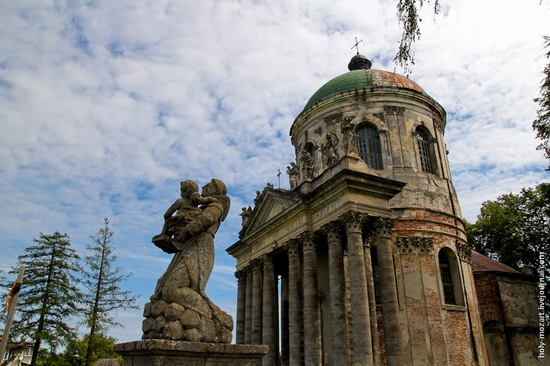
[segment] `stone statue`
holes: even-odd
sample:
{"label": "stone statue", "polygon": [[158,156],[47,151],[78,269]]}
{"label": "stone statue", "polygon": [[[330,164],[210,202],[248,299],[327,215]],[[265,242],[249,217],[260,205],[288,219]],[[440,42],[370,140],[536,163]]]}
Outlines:
{"label": "stone statue", "polygon": [[312,179],[313,177],[314,160],[310,153],[308,151],[304,150],[303,149],[301,156],[302,172],[304,179]]}
{"label": "stone statue", "polygon": [[321,146],[321,150],[323,153],[325,167],[331,167],[337,163],[339,159],[337,148],[338,144],[338,139],[335,133],[331,132],[327,132],[325,139],[325,143]]}
{"label": "stone statue", "polygon": [[181,198],[175,201],[165,214],[165,223],[162,233],[153,238],[153,243],[167,253],[175,253],[166,271],[159,279],[155,291],[144,308],[143,339],[164,339],[197,342],[231,343],[233,323],[231,316],[221,310],[209,299],[204,290],[214,264],[214,237],[221,223],[227,216],[230,206],[230,199],[227,195],[227,188],[221,180],[213,179],[202,188],[202,197],[198,192],[198,186],[192,181],[181,182]]}
{"label": "stone statue", "polygon": [[344,121],[341,124],[341,130],[343,137],[343,142],[342,142],[345,153],[346,154],[358,155],[357,144],[357,135],[355,131],[355,124],[351,122],[356,116],[350,116],[348,117],[344,117]]}
{"label": "stone statue", "polygon": [[287,167],[287,174],[289,175],[289,179],[290,189],[293,190],[298,186],[299,176],[299,169],[297,165],[293,162],[290,163],[290,166]]}
{"label": "stone statue", "polygon": [[242,212],[238,215],[242,217],[242,226],[244,227],[247,223],[249,219],[252,212],[252,208],[249,206],[247,207],[242,207]]}

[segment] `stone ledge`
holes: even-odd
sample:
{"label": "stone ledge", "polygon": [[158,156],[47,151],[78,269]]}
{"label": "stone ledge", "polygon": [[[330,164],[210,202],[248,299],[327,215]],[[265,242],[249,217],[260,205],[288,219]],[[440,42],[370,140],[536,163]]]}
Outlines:
{"label": "stone ledge", "polygon": [[268,346],[264,345],[252,345],[194,342],[149,339],[145,340],[128,342],[115,345],[114,350],[123,357],[124,362],[124,366],[214,366],[221,365],[234,366],[254,366],[261,365],[261,359],[268,351]]}

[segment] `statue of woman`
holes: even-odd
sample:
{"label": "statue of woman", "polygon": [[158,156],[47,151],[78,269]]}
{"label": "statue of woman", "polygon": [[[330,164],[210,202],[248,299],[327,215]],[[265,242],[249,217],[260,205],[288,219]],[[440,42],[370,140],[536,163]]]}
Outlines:
{"label": "statue of woman", "polygon": [[190,288],[205,296],[204,290],[214,264],[214,237],[221,223],[227,216],[230,206],[230,199],[227,195],[227,188],[221,180],[213,179],[202,188],[202,198],[215,198],[200,208],[202,212],[179,231],[175,233],[173,244],[178,251],[174,256],[164,276],[164,282],[161,288],[156,288],[162,292],[162,298],[166,301],[177,300],[177,289],[186,287]]}
{"label": "statue of woman", "polygon": [[[212,303],[204,291],[214,265],[214,237],[221,223],[227,216],[230,206],[230,199],[227,195],[227,189],[224,183],[218,179],[213,179],[202,188],[202,204],[200,208],[200,212],[192,217],[191,221],[180,226],[173,227],[172,250],[164,250],[170,253],[176,252],[165,273],[159,280],[154,294],[151,298],[151,302],[147,304],[144,313],[146,319],[143,324],[144,338],[155,338],[194,341],[223,342],[231,342],[232,318]],[[200,322],[190,322],[190,319],[198,316]]]}

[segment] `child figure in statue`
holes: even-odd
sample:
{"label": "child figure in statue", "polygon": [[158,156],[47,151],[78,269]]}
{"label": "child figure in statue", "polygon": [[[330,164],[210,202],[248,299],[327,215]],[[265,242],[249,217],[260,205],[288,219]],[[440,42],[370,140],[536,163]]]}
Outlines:
{"label": "child figure in statue", "polygon": [[164,215],[165,222],[161,234],[153,237],[153,243],[167,253],[174,253],[175,249],[172,242],[177,240],[178,232],[203,212],[199,205],[217,202],[217,199],[213,197],[202,197],[199,192],[199,186],[193,180],[187,180],[180,183],[180,188],[181,198],[178,198],[167,210]]}

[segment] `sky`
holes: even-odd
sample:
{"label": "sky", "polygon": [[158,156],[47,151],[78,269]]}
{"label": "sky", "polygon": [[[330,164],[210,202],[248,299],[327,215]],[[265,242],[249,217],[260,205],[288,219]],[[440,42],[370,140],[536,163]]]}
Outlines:
{"label": "sky", "polygon": [[[118,265],[131,276],[121,287],[139,296],[139,310],[118,312],[117,319],[125,326],[108,332],[122,342],[141,339],[142,309],[171,258],[150,242],[162,230],[164,212],[179,195],[179,182],[190,178],[202,186],[215,176],[227,184],[232,203],[230,214],[217,233],[215,266],[206,291],[218,306],[234,316],[236,309],[235,260],[224,250],[238,240],[241,207],[253,204],[253,198],[269,183],[289,189],[288,175],[276,176],[295,158],[289,135],[291,124],[314,92],[332,78],[347,72],[347,64],[354,53],[355,36],[360,40],[359,51],[373,62],[372,68],[403,73],[393,62],[402,30],[398,26],[395,0],[217,0],[161,0],[75,1],[0,1],[0,270],[8,271],[34,238],[57,231],[70,235],[72,245],[82,258],[105,217],[110,218]],[[538,93],[546,60],[543,35],[550,35],[550,3],[537,0],[441,0],[441,13],[435,16],[429,4],[422,10],[421,37],[414,47],[416,61],[409,76],[448,111],[445,136],[453,178],[465,219],[474,223],[484,201],[548,181],[547,164],[531,126],[536,116]]]}

